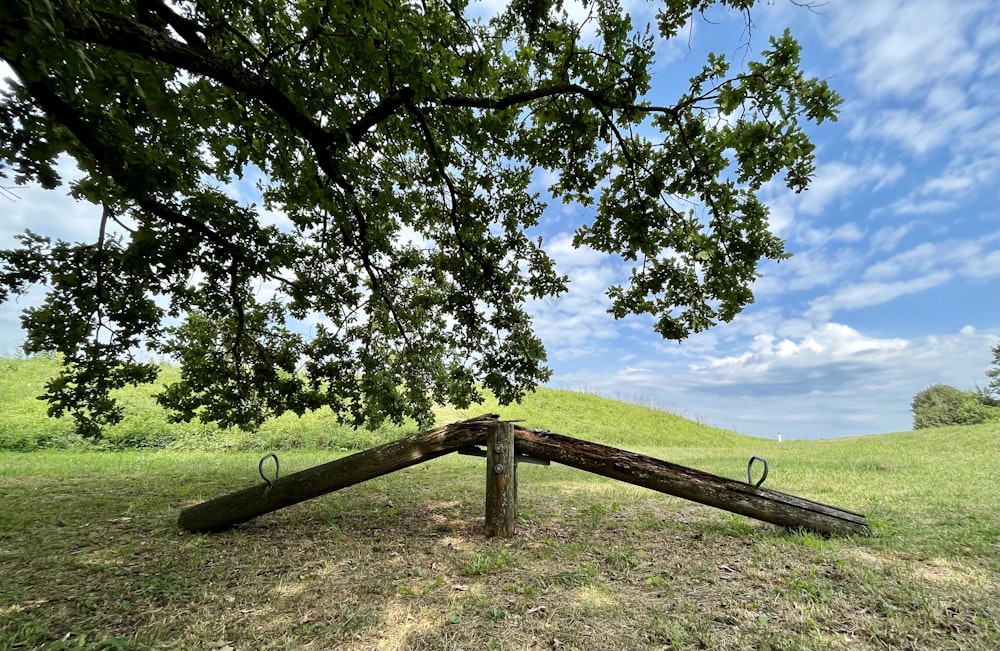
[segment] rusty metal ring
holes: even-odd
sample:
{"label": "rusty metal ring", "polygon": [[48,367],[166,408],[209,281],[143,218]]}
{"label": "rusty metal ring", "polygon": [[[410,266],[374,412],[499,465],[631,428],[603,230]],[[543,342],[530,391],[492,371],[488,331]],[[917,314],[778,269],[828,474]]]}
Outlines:
{"label": "rusty metal ring", "polygon": [[[768,476],[768,463],[766,459],[755,455],[756,456],[751,456],[747,466],[747,484],[753,484],[755,488],[759,488]],[[752,473],[752,467],[755,460],[759,460],[763,465],[763,472],[759,480],[755,483],[753,482]]]}
{"label": "rusty metal ring", "polygon": [[261,458],[258,464],[258,473],[266,484],[264,494],[266,497],[273,487],[273,482],[265,475],[263,465],[268,458],[273,458],[275,463],[275,474],[274,481],[277,481],[280,477],[280,464],[277,456],[273,453],[269,453]]}

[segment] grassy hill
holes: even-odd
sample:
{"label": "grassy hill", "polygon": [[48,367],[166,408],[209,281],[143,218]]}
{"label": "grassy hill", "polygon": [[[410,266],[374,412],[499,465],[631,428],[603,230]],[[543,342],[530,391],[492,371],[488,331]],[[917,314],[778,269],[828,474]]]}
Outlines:
{"label": "grassy hill", "polygon": [[[529,426],[623,447],[675,446],[684,447],[746,446],[759,440],[708,426],[662,411],[578,392],[541,388],[518,405],[501,407],[489,395],[484,403],[463,411],[443,407],[437,413],[437,423],[442,424],[488,412],[500,413],[503,418],[523,420]],[[337,424],[329,412],[315,412],[304,416],[286,415],[266,423],[259,432],[220,431],[215,426],[197,423],[168,424],[166,412],[154,402],[155,385],[123,390],[118,396],[125,409],[125,421],[105,432],[105,445],[114,448],[236,449],[251,450],[308,448],[325,449],[359,449],[386,442],[417,429],[412,423],[402,427],[387,425],[373,432],[353,430]],[[36,358],[24,360],[0,359],[0,449],[25,451],[44,448],[61,448],[85,445],[73,434],[72,421],[67,417],[56,419],[46,417],[46,403],[35,399],[44,392],[44,382],[58,371],[55,360]],[[162,377],[169,378],[177,373],[176,369],[164,368]]]}

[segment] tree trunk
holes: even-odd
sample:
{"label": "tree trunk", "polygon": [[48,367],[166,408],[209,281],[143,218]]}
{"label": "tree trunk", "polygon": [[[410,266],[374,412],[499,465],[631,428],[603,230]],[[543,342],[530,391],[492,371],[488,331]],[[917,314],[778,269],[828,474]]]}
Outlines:
{"label": "tree trunk", "polygon": [[725,478],[645,456],[598,444],[579,440],[548,432],[515,428],[516,449],[519,453],[546,459],[615,479],[790,528],[802,528],[825,534],[871,534],[865,515]]}
{"label": "tree trunk", "polygon": [[484,444],[487,427],[496,421],[497,415],[489,414],[421,433],[277,479],[270,488],[263,484],[225,495],[182,510],[178,522],[179,526],[189,531],[202,532],[217,531],[249,520],[255,517],[438,457],[468,446]]}

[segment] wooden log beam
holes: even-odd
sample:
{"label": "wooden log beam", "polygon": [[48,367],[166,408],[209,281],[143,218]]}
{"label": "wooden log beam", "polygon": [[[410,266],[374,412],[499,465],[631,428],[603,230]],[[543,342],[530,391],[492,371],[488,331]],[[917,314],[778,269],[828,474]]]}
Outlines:
{"label": "wooden log beam", "polygon": [[862,514],[711,474],[612,447],[579,440],[553,433],[516,427],[515,432],[515,446],[518,453],[546,459],[615,479],[736,513],[781,526],[806,529],[823,534],[871,534],[868,521]]}
{"label": "wooden log beam", "polygon": [[263,483],[183,509],[177,523],[184,529],[196,532],[218,531],[273,511],[405,468],[439,457],[459,449],[484,443],[488,426],[499,417],[493,414],[488,414],[421,433],[279,478],[269,488]]}
{"label": "wooden log beam", "polygon": [[[527,463],[525,464],[549,466],[552,463],[547,459],[540,459],[519,454],[515,454],[514,462],[517,464]],[[488,456],[486,450],[482,448],[473,446],[456,451],[459,455],[479,457],[484,459]]]}

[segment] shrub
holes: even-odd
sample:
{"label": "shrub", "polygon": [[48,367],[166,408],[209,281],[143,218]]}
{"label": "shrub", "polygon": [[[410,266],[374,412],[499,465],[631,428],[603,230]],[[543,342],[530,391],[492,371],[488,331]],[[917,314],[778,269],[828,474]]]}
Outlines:
{"label": "shrub", "polygon": [[913,428],[918,429],[956,425],[977,424],[996,420],[1000,420],[1000,408],[985,403],[977,391],[963,391],[951,386],[938,384],[921,391],[914,396],[911,406],[914,415]]}

